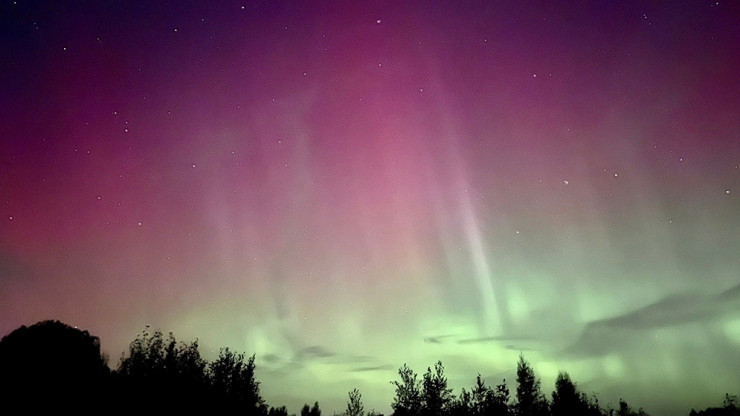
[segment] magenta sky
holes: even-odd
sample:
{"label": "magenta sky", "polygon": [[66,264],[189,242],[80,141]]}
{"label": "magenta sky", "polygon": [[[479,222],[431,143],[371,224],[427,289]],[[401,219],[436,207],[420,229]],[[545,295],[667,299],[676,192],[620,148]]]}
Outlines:
{"label": "magenta sky", "polygon": [[471,385],[478,371],[495,383],[511,378],[519,352],[525,352],[549,390],[558,370],[568,370],[586,391],[598,391],[604,403],[623,397],[657,415],[720,403],[725,392],[740,384],[740,199],[740,9],[732,2],[588,2],[559,7],[546,2],[316,2],[15,2],[0,5],[0,333],[52,317],[99,335],[113,364],[146,323],[187,341],[198,337],[206,353],[223,345],[255,354],[268,403],[297,412],[303,403],[319,400],[326,412],[342,410],[348,389],[360,388],[367,406],[388,413],[396,369],[406,361],[420,372],[441,358],[455,388]]}

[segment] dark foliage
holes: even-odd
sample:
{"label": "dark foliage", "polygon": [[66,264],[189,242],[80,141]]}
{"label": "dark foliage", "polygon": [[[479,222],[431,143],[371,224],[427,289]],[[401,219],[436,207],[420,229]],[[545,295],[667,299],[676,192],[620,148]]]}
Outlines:
{"label": "dark foliage", "polygon": [[505,416],[511,414],[510,407],[510,392],[504,381],[493,389],[485,385],[486,384],[479,373],[476,379],[476,384],[471,391],[472,396],[473,412],[473,416]]}
{"label": "dark foliage", "polygon": [[619,409],[609,409],[606,414],[609,416],[648,416],[646,412],[641,408],[635,411],[629,406],[627,402],[620,398],[619,403]]}
{"label": "dark foliage", "polygon": [[348,400],[347,407],[345,412],[345,416],[365,416],[364,406],[362,401],[362,397],[358,389],[356,388],[348,392]]}
{"label": "dark foliage", "polygon": [[548,414],[548,405],[547,400],[541,390],[541,381],[536,377],[533,369],[527,361],[520,355],[517,365],[517,402],[515,406],[515,414],[518,416],[544,416]]}
{"label": "dark foliage", "polygon": [[445,416],[513,416],[526,415],[549,416],[648,416],[643,410],[634,411],[621,399],[619,409],[602,409],[595,397],[591,399],[585,393],[579,392],[567,373],[560,373],[557,379],[552,402],[548,402],[541,390],[540,382],[528,362],[520,355],[517,367],[517,393],[516,400],[512,401],[509,388],[504,380],[494,388],[487,386],[479,373],[474,386],[467,391],[464,387],[457,397],[452,394],[452,390],[448,388],[441,361],[437,363],[434,370],[428,368],[421,383],[417,379],[416,373],[404,364],[399,370],[400,380],[391,382],[396,386],[396,395],[393,400],[394,415]]}
{"label": "dark foliage", "polygon": [[130,403],[131,407],[144,405],[151,411],[171,412],[176,411],[192,412],[197,411],[212,413],[228,413],[237,412],[241,414],[262,416],[268,413],[266,405],[259,392],[259,385],[254,376],[254,356],[246,359],[244,353],[235,353],[227,348],[221,349],[217,359],[210,364],[200,356],[197,340],[188,345],[178,342],[171,332],[166,341],[161,331],[149,332],[149,328],[145,328],[129,346],[129,354],[121,358],[117,373],[118,386],[126,397],[136,397],[142,399]]}
{"label": "dark foliage", "polygon": [[310,408],[308,404],[304,404],[304,406],[301,411],[301,416],[321,416],[321,409],[320,411],[318,402],[315,402],[313,406],[311,407]]}
{"label": "dark foliage", "polygon": [[11,403],[24,404],[24,413],[33,414],[42,413],[53,408],[57,412],[64,410],[78,414],[82,413],[91,414],[102,404],[109,402],[108,392],[110,376],[107,360],[101,353],[99,339],[85,331],[80,330],[57,321],[50,320],[40,322],[29,327],[22,326],[4,337],[0,342],[0,401],[7,406]]}
{"label": "dark foliage", "polygon": [[450,412],[451,416],[511,416],[509,390],[504,381],[494,389],[486,385],[480,374],[477,375],[475,387],[474,385],[468,393],[463,387],[459,397],[453,400]]}
{"label": "dark foliage", "polygon": [[726,393],[724,401],[722,407],[711,407],[704,410],[698,412],[692,409],[689,415],[692,416],[740,416],[740,407],[737,406],[737,396],[728,394]]}
{"label": "dark foliage", "polygon": [[245,361],[244,353],[235,353],[224,347],[220,352],[218,358],[209,365],[209,376],[218,403],[226,406],[224,410],[233,409],[238,409],[246,415],[264,415],[268,409],[259,392],[259,384],[256,380],[254,375],[255,363],[254,365],[255,356],[253,355]]}
{"label": "dark foliage", "polygon": [[286,407],[285,406],[281,406],[279,407],[270,407],[270,408],[267,414],[269,416],[288,416],[288,412]]}
{"label": "dark foliage", "polygon": [[422,386],[422,410],[423,414],[431,416],[440,416],[448,414],[453,401],[452,390],[447,387],[447,379],[444,373],[444,369],[440,360],[435,364],[434,371],[429,367],[423,377]]}
{"label": "dark foliage", "polygon": [[395,381],[391,382],[396,386],[396,394],[391,405],[393,412],[393,416],[416,416],[420,415],[422,407],[422,396],[420,383],[417,378],[417,374],[405,364],[399,370],[400,381]]}
{"label": "dark foliage", "polygon": [[169,411],[193,409],[206,410],[215,397],[207,371],[207,362],[200,357],[197,340],[189,345],[178,343],[171,332],[166,341],[161,331],[150,333],[148,327],[130,344],[128,357],[122,356],[116,374],[117,388],[127,397],[134,397],[138,399],[121,404],[133,411],[140,406],[144,406],[151,411]]}
{"label": "dark foliage", "polygon": [[561,372],[556,379],[555,385],[555,389],[552,394],[551,411],[552,416],[598,416],[602,415],[602,411],[599,406],[597,400],[590,400],[586,394],[578,392],[576,385],[572,382],[568,373]]}

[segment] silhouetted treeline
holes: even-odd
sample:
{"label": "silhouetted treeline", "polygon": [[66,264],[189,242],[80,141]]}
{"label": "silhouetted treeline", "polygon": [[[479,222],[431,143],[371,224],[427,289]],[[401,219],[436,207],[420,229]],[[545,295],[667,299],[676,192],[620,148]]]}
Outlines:
{"label": "silhouetted treeline", "polygon": [[[67,411],[77,414],[176,414],[237,414],[251,416],[288,416],[285,407],[270,410],[259,393],[259,384],[254,375],[254,358],[223,348],[211,363],[201,357],[197,341],[187,344],[177,341],[171,333],[166,338],[161,331],[150,331],[148,327],[130,344],[128,353],[122,356],[117,369],[111,370],[101,352],[98,337],[56,321],[44,321],[28,327],[23,326],[0,340],[0,400],[6,408],[19,405],[20,414],[60,414]],[[320,416],[317,402],[308,416]]]}
{"label": "silhouetted treeline", "polygon": [[266,415],[268,411],[267,407],[259,392],[259,385],[254,376],[254,356],[247,357],[242,353],[236,353],[227,348],[221,349],[217,358],[210,363],[200,356],[197,340],[189,344],[178,342],[171,332],[166,339],[161,331],[150,332],[148,327],[130,345],[128,355],[122,357],[115,373],[116,388],[122,393],[122,397],[137,398],[147,398],[150,407],[169,412],[175,406],[189,412],[202,411],[213,414],[237,412],[246,415]]}
{"label": "silhouetted treeline", "polygon": [[711,407],[702,411],[695,411],[693,408],[688,416],[740,416],[740,409],[737,405],[737,396],[726,394],[722,407]]}
{"label": "silhouetted treeline", "polygon": [[468,391],[464,387],[458,396],[454,396],[448,386],[442,363],[438,361],[433,369],[429,367],[421,379],[406,364],[399,369],[400,380],[392,382],[396,387],[396,395],[392,401],[393,416],[582,416],[640,416],[647,415],[641,408],[635,411],[624,401],[620,399],[619,408],[602,408],[597,399],[579,391],[567,373],[560,373],[556,380],[555,388],[550,401],[541,390],[541,384],[534,371],[524,357],[520,356],[517,366],[517,386],[513,398],[505,380],[493,387],[487,385],[479,373],[474,384]]}
{"label": "silhouetted treeline", "polygon": [[[201,357],[197,340],[189,344],[178,342],[171,332],[166,338],[161,331],[152,331],[147,327],[131,343],[127,354],[123,354],[115,371],[109,368],[107,358],[101,353],[99,338],[57,321],[43,321],[29,327],[22,326],[0,340],[0,398],[2,415],[12,408],[23,414],[60,413],[88,414],[153,413],[172,414],[176,413],[237,414],[252,416],[289,416],[285,406],[269,407],[260,395],[259,384],[255,377],[255,357],[222,348],[217,358],[210,362]],[[438,362],[420,377],[405,364],[398,370],[399,380],[390,382],[396,387],[391,406],[394,416],[647,416],[641,407],[635,411],[621,398],[616,408],[611,406],[602,407],[597,398],[580,391],[566,372],[559,373],[549,399],[541,390],[541,384],[530,364],[521,355],[517,364],[516,390],[512,393],[504,380],[496,386],[488,386],[479,373],[473,386],[455,396],[448,386],[442,363]],[[740,416],[735,397],[727,394],[722,406],[699,411],[691,410],[689,416]],[[345,416],[383,416],[374,411],[366,412],[360,392],[355,388],[349,392]],[[322,416],[316,401],[313,406],[304,405],[300,416]]]}

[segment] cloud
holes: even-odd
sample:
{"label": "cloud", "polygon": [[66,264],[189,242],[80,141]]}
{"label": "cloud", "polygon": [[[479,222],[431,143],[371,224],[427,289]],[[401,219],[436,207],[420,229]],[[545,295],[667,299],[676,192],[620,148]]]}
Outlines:
{"label": "cloud", "polygon": [[576,342],[563,352],[567,355],[601,355],[618,349],[636,335],[658,329],[688,324],[707,322],[726,313],[737,309],[740,302],[740,285],[736,285],[715,296],[709,296],[699,293],[686,293],[664,297],[658,301],[614,317],[589,322],[584,328]]}
{"label": "cloud", "polygon": [[336,370],[356,372],[386,371],[394,368],[393,366],[379,363],[376,357],[364,355],[348,355],[335,352],[319,345],[313,345],[301,349],[296,352],[292,361],[286,365],[300,366],[311,360],[318,360],[327,365],[333,365]]}
{"label": "cloud", "polygon": [[455,336],[456,335],[449,334],[448,335],[432,336],[425,337],[424,340],[425,343],[436,344],[441,344],[445,343],[445,339],[448,339]]}
{"label": "cloud", "polygon": [[487,337],[482,337],[462,339],[457,341],[458,344],[471,344],[484,343],[506,341],[530,341],[535,340],[531,337],[523,336],[491,336]]}
{"label": "cloud", "polygon": [[330,358],[336,356],[335,353],[323,347],[318,345],[306,347],[301,349],[296,352],[296,358],[300,359],[313,358]]}
{"label": "cloud", "polygon": [[694,294],[682,294],[666,297],[649,305],[637,309],[622,315],[589,323],[588,326],[593,326],[609,328],[643,329],[656,328],[685,324],[685,323],[705,320],[715,314],[714,308],[705,296]]}
{"label": "cloud", "polygon": [[367,366],[354,368],[352,371],[357,372],[364,372],[383,371],[394,370],[392,369],[396,368],[391,365],[378,365],[374,366]]}
{"label": "cloud", "polygon": [[281,361],[281,359],[278,355],[274,354],[266,354],[262,355],[262,357],[263,360],[268,363],[276,363]]}
{"label": "cloud", "polygon": [[500,341],[508,340],[508,337],[498,336],[491,336],[489,337],[480,337],[463,339],[456,342],[459,344],[469,344],[484,343]]}
{"label": "cloud", "polygon": [[737,307],[740,302],[740,284],[738,284],[724,291],[715,297],[717,301],[726,303],[729,306],[733,306]]}

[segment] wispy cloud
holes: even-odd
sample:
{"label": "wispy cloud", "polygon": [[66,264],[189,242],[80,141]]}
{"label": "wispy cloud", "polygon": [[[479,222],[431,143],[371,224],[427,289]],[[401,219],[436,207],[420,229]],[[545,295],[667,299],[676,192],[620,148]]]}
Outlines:
{"label": "wispy cloud", "polygon": [[488,343],[492,342],[513,341],[531,341],[535,338],[527,336],[489,336],[487,337],[482,337],[470,338],[462,339],[457,341],[458,344],[467,344]]}
{"label": "wispy cloud", "polygon": [[615,317],[591,322],[589,326],[613,328],[640,329],[657,328],[682,324],[707,319],[716,313],[716,307],[710,303],[706,297],[698,294],[682,294],[663,298],[656,302]]}
{"label": "wispy cloud", "polygon": [[425,337],[424,340],[425,343],[436,344],[442,344],[444,343],[451,338],[457,336],[452,334],[446,334],[448,335],[431,336]]}
{"label": "wispy cloud", "polygon": [[312,358],[330,358],[336,356],[336,354],[324,347],[317,345],[306,347],[301,349],[296,352],[296,357],[301,359]]}
{"label": "wispy cloud", "polygon": [[278,355],[274,354],[271,354],[267,353],[269,354],[265,354],[261,357],[265,362],[273,364],[281,361],[281,359]]}
{"label": "wispy cloud", "polygon": [[740,284],[738,284],[724,291],[716,296],[716,300],[720,302],[725,302],[729,305],[740,306]]}
{"label": "wispy cloud", "polygon": [[393,370],[395,367],[391,365],[378,365],[374,366],[367,366],[354,368],[352,371],[359,372],[363,372],[384,371]]}
{"label": "wispy cloud", "polygon": [[632,336],[644,332],[663,328],[708,321],[730,311],[737,310],[740,302],[740,285],[736,285],[714,297],[699,293],[685,293],[665,297],[655,302],[614,317],[589,322],[584,328],[576,342],[565,350],[565,354],[588,355],[600,355],[619,348]]}

